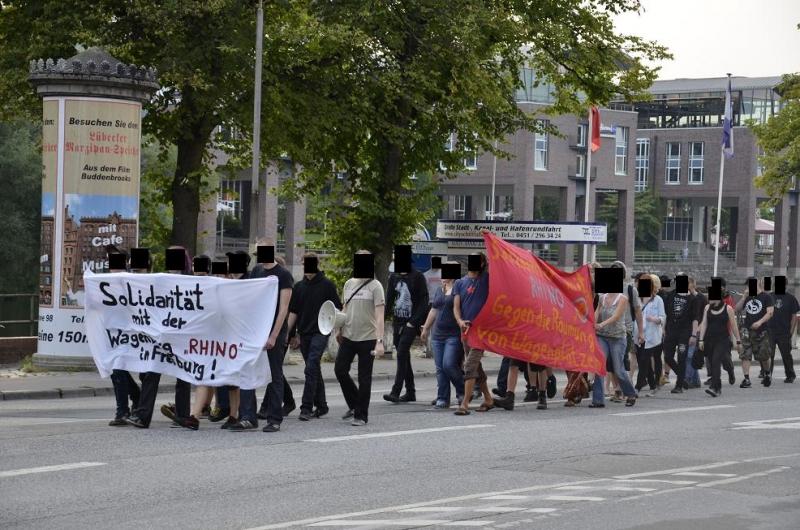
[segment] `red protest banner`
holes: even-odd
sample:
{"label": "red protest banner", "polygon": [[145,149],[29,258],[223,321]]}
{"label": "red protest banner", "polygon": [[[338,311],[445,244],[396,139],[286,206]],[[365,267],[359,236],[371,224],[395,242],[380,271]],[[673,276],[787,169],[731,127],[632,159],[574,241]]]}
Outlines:
{"label": "red protest banner", "polygon": [[522,249],[508,243],[490,233],[484,233],[484,239],[488,255],[490,279],[487,301],[469,329],[467,339],[470,346],[529,362],[572,371],[582,371],[605,375],[605,357],[596,339],[590,275],[588,266],[584,265],[575,273],[567,273],[550,265]]}

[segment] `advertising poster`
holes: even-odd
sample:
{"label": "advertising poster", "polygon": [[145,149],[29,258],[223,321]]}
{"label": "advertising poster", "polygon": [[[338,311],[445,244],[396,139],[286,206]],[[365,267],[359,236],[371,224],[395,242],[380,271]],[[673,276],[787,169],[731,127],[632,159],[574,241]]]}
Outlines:
{"label": "advertising poster", "polygon": [[42,138],[42,183],[40,272],[39,303],[40,307],[53,307],[53,294],[54,248],[56,195],[57,189],[58,123],[58,100],[46,100],[43,105]]}

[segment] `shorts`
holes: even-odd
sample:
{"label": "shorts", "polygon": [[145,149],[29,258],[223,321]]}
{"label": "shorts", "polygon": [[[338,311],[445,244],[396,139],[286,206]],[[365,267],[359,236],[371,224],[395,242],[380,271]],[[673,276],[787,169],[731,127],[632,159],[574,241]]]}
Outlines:
{"label": "shorts", "polygon": [[517,359],[510,358],[510,366],[516,366],[519,370],[524,371],[529,369],[533,372],[539,372],[547,369],[545,366],[533,363],[530,363]]}
{"label": "shorts", "polygon": [[479,385],[487,380],[487,377],[482,367],[481,360],[485,351],[473,348],[469,348],[464,363],[465,380],[471,379],[475,379]]}
{"label": "shorts", "polygon": [[759,362],[766,361],[770,359],[774,348],[773,348],[770,336],[768,332],[755,333],[749,329],[747,333],[742,335],[742,352],[739,356],[740,360],[752,361],[754,359]]}

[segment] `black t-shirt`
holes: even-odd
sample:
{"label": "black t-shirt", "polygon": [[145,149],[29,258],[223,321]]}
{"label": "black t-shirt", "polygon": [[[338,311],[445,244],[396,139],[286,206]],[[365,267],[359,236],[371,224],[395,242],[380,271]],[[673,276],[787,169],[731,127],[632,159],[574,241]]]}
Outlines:
{"label": "black t-shirt", "polygon": [[705,307],[708,303],[708,301],[705,295],[699,292],[694,295],[694,301],[693,305],[694,309],[694,318],[700,323],[703,319]]}
{"label": "black t-shirt", "polygon": [[[774,305],[772,294],[766,292],[762,292],[754,297],[748,296],[744,305],[744,310],[745,316],[744,321],[744,325],[749,331],[753,323],[763,318],[766,313],[768,308]],[[763,325],[758,331],[760,332],[766,329]]]}
{"label": "black t-shirt", "polygon": [[675,291],[670,291],[665,298],[665,311],[667,316],[666,323],[666,334],[684,337],[692,334],[692,322],[696,319],[695,302],[694,296],[688,293],[680,294]]}
{"label": "black t-shirt", "polygon": [[772,318],[768,322],[769,328],[774,336],[788,336],[791,329],[792,317],[800,311],[800,305],[794,295],[787,293],[786,294],[774,296],[774,310]]}
{"label": "black t-shirt", "polygon": [[[277,263],[273,268],[269,269],[265,268],[262,264],[258,264],[250,271],[250,278],[266,278],[275,275],[278,279],[278,304],[276,307],[275,319],[280,309],[280,292],[287,288],[291,290],[294,284],[294,280],[290,272]],[[287,319],[285,319],[281,330],[281,334],[287,330]],[[274,318],[270,325],[270,332],[272,332],[272,328],[274,324]]]}

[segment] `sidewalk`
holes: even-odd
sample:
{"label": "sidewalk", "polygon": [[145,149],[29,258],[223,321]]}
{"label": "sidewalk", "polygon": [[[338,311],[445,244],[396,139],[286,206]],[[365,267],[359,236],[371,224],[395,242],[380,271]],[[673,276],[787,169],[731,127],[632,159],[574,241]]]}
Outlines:
{"label": "sidewalk", "polygon": [[[51,399],[101,396],[113,396],[113,387],[109,378],[102,379],[97,372],[46,372],[25,374],[15,369],[0,369],[0,401],[9,400]],[[284,369],[284,375],[296,392],[304,383],[304,370],[305,366],[299,353],[288,353]],[[390,359],[376,359],[373,371],[373,382],[391,384],[394,380],[396,361],[394,357]],[[433,359],[421,357],[422,352],[412,350],[412,362],[415,378],[426,377],[435,377],[435,367]],[[496,375],[502,358],[494,354],[487,354],[483,361],[484,368],[488,375]],[[324,362],[321,367],[325,384],[338,384],[334,374],[334,362]],[[167,393],[174,392],[174,377],[162,376],[158,393]],[[357,373],[357,363],[353,363],[353,376]]]}

